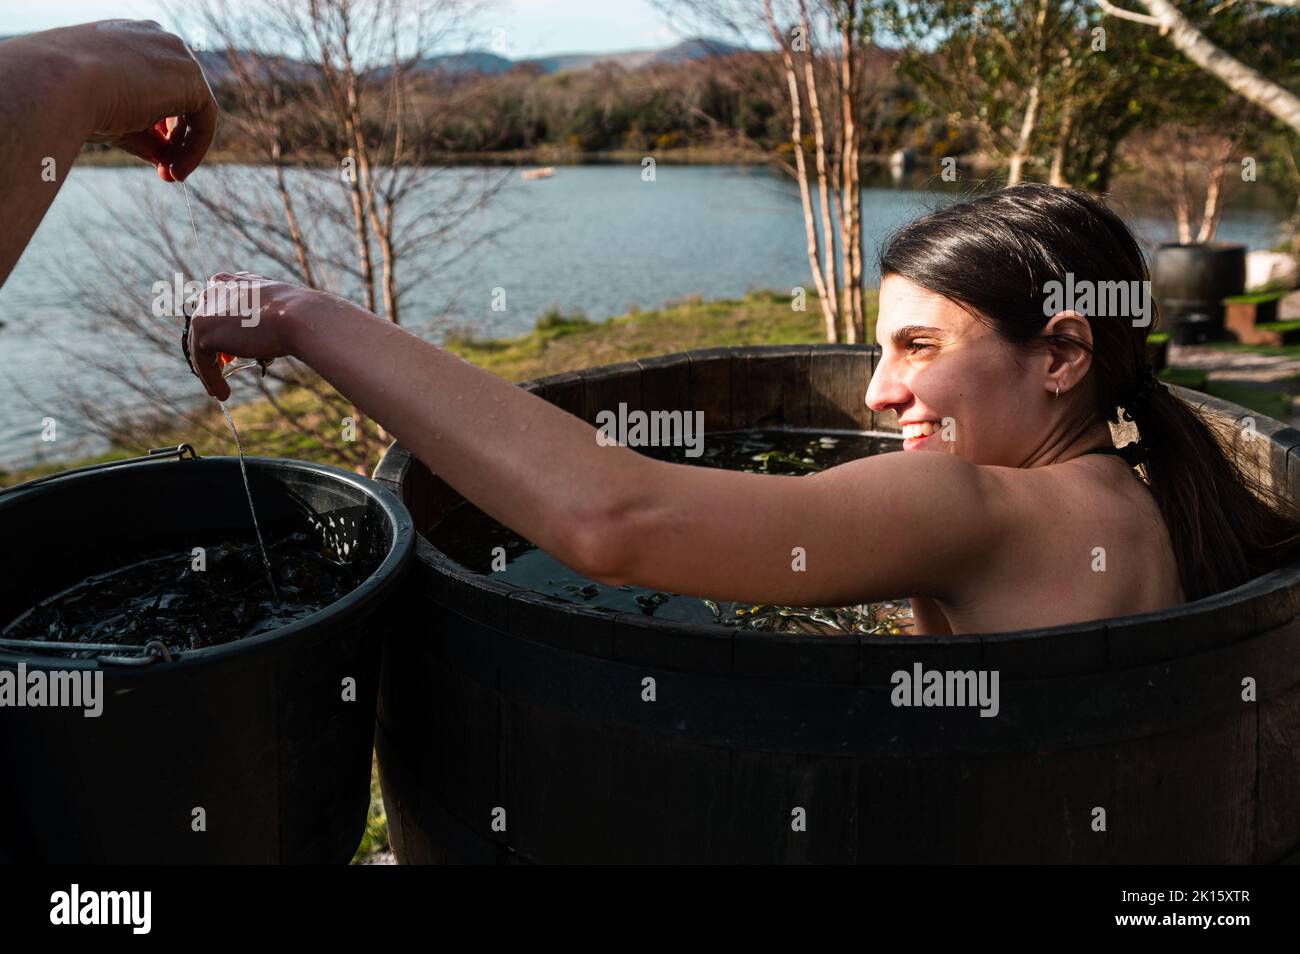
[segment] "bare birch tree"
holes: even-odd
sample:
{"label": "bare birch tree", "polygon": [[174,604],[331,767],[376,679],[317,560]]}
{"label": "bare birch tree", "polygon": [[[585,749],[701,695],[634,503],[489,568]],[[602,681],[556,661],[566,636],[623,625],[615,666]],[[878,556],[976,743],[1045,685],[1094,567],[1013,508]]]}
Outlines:
{"label": "bare birch tree", "polygon": [[1168,123],[1146,136],[1131,152],[1149,176],[1151,187],[1167,207],[1176,226],[1178,241],[1183,244],[1213,242],[1222,217],[1226,177],[1232,157],[1242,139],[1243,131],[1240,127],[1230,127],[1223,131],[1210,131],[1203,127]]}
{"label": "bare birch tree", "polygon": [[870,93],[865,80],[874,22],[872,6],[864,0],[684,0],[659,4],[679,17],[682,9],[741,40],[763,34],[775,45],[779,67],[773,80],[781,85],[790,121],[790,162],[778,153],[774,161],[795,180],[799,192],[810,272],[817,292],[827,342],[855,343],[867,340],[864,308],[860,169],[861,163],[861,122]]}

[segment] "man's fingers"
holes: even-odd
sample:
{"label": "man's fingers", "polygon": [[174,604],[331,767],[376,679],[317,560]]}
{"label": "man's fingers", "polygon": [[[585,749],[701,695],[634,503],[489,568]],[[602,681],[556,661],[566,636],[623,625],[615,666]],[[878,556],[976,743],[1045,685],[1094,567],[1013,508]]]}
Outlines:
{"label": "man's fingers", "polygon": [[183,181],[199,166],[211,145],[215,132],[217,108],[205,84],[204,89],[209,101],[198,112],[164,118],[147,129],[118,138],[112,144],[155,165],[163,181]]}
{"label": "man's fingers", "polygon": [[163,164],[169,161],[166,142],[161,139],[152,128],[145,131],[130,134],[114,141],[112,145],[153,164]]}
{"label": "man's fingers", "polygon": [[177,181],[171,170],[178,151],[178,145],[169,140],[171,123],[165,118],[144,131],[129,134],[113,141],[112,145],[155,165],[161,178],[165,181]]}
{"label": "man's fingers", "polygon": [[218,116],[218,108],[212,93],[196,61],[194,68],[197,74],[198,91],[196,104],[184,114],[180,136],[173,135],[171,140],[175,145],[169,171],[175,179],[183,181],[197,168],[207,153],[215,135]]}

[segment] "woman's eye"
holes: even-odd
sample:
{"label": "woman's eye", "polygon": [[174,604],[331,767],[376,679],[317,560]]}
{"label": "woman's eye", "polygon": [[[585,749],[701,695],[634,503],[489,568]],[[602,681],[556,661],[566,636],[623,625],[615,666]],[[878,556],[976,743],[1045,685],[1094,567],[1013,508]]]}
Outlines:
{"label": "woman's eye", "polygon": [[916,340],[912,340],[908,344],[907,348],[908,352],[914,354],[927,352],[934,349],[937,346],[932,342]]}

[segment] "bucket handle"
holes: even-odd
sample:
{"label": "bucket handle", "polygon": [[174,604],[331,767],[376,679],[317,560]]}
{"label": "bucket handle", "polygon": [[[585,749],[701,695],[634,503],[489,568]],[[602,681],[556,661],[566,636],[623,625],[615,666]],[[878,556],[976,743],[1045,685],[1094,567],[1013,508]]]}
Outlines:
{"label": "bucket handle", "polygon": [[174,658],[167,646],[160,640],[150,640],[142,646],[94,643],[81,643],[35,640],[0,639],[0,648],[7,648],[31,651],[68,651],[120,653],[126,651],[135,651],[141,654],[136,656],[105,655],[95,657],[97,662],[124,665],[142,666],[150,664],[160,658],[167,662],[172,662]]}

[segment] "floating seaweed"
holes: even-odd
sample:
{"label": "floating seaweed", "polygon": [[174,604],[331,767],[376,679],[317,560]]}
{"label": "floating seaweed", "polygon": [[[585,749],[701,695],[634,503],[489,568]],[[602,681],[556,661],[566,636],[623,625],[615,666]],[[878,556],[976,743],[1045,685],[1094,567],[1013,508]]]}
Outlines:
{"label": "floating seaweed", "polygon": [[735,608],[731,617],[725,617],[717,603],[704,600],[715,612],[719,623],[755,630],[807,635],[861,634],[870,635],[901,635],[907,632],[912,623],[910,608],[905,601],[886,601],[841,607],[792,607],[766,604]]}

